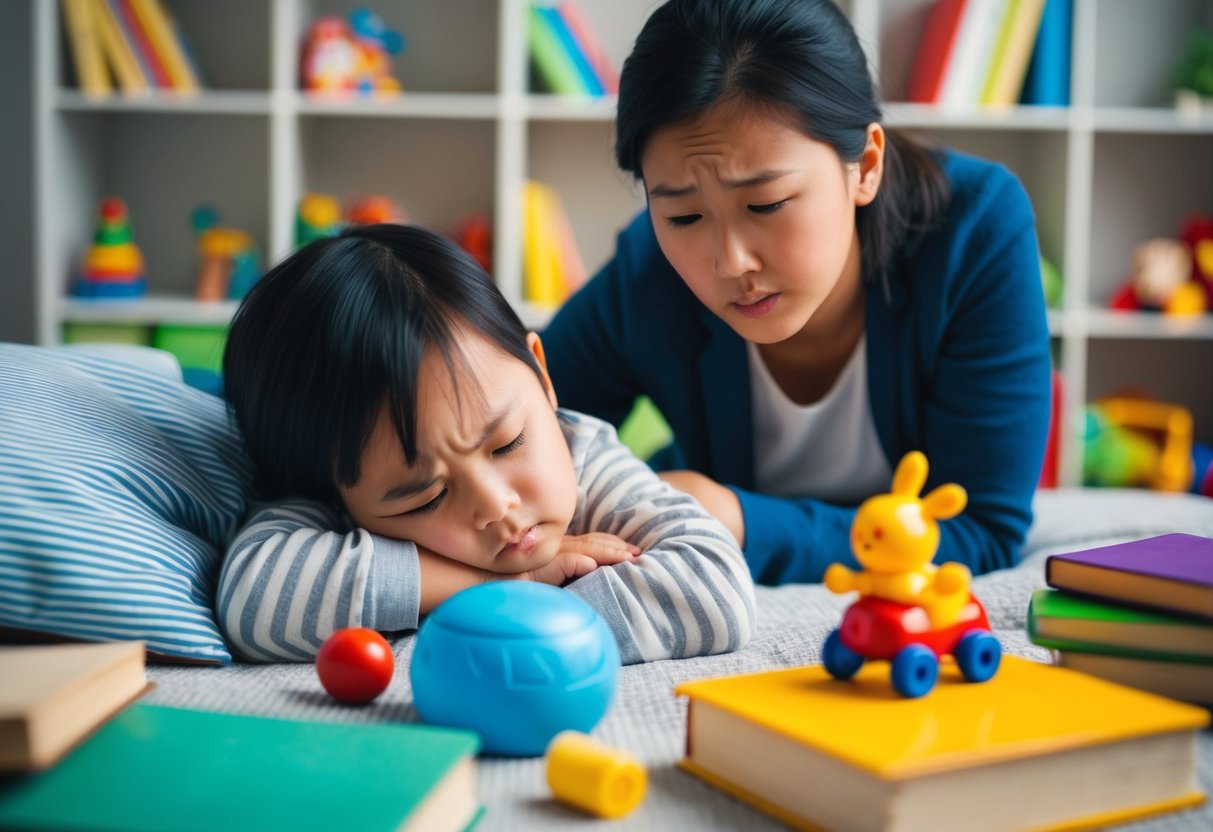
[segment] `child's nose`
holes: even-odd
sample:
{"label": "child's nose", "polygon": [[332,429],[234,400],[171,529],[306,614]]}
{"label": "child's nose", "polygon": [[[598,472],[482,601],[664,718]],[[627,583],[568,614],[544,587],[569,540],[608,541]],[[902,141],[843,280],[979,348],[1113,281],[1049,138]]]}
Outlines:
{"label": "child's nose", "polygon": [[475,488],[474,521],[477,529],[481,530],[505,518],[520,502],[517,492],[508,481],[497,477],[490,477],[479,481]]}

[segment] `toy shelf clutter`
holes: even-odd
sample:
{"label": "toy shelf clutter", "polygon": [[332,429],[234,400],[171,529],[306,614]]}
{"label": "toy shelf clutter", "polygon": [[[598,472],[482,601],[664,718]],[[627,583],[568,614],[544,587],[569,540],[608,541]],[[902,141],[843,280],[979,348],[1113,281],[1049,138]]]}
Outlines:
{"label": "toy shelf clutter", "polygon": [[[383,193],[399,200],[412,220],[445,230],[472,212],[491,219],[495,278],[529,324],[540,327],[549,311],[524,303],[522,195],[526,180],[542,181],[557,189],[590,272],[610,253],[616,231],[643,203],[643,194],[615,170],[612,158],[613,98],[532,93],[527,44],[527,0],[225,0],[160,0],[190,42],[200,70],[200,90],[192,95],[85,97],[76,87],[57,3],[34,3],[38,337],[43,344],[59,342],[64,326],[225,326],[236,302],[197,303],[192,299],[198,261],[190,213],[201,201],[223,206],[223,224],[248,232],[265,263],[289,251],[298,201],[305,193]],[[1083,437],[1080,415],[1088,401],[1133,390],[1192,410],[1196,442],[1213,442],[1213,338],[1213,313],[1181,318],[1156,313],[1111,311],[1108,302],[1126,279],[1136,245],[1153,238],[1173,236],[1188,212],[1213,213],[1213,113],[1179,114],[1168,82],[1191,29],[1213,29],[1213,5],[1185,0],[1073,0],[1070,106],[950,109],[906,102],[911,67],[933,0],[839,0],[868,50],[885,100],[888,125],[931,132],[961,149],[1001,161],[1021,177],[1034,203],[1043,253],[1063,277],[1062,303],[1050,318],[1065,395],[1059,483],[1081,482]],[[405,41],[391,66],[403,94],[335,99],[300,91],[298,56],[310,23],[325,15],[347,15],[358,6],[369,8]],[[125,200],[147,267],[147,298],[103,305],[70,297],[68,277],[93,236],[97,205],[109,194]],[[655,0],[578,0],[610,59],[618,68]]]}

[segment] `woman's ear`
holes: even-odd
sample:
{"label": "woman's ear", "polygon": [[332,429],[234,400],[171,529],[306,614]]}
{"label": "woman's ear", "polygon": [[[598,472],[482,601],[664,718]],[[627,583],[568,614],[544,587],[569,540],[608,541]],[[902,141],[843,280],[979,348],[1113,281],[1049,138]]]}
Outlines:
{"label": "woman's ear", "polygon": [[538,364],[543,385],[549,401],[554,409],[558,406],[554,388],[547,370],[544,349],[540,338],[536,332],[527,332],[527,344]]}
{"label": "woman's ear", "polygon": [[858,163],[858,180],[853,197],[857,206],[866,206],[872,202],[879,190],[883,174],[883,161],[886,137],[882,126],[878,123],[868,124],[866,144]]}

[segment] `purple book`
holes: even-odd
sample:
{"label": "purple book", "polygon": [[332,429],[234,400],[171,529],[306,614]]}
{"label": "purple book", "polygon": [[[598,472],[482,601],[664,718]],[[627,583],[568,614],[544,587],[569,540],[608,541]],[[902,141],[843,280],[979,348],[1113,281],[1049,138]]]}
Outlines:
{"label": "purple book", "polygon": [[1046,562],[1046,582],[1056,588],[1113,601],[1213,619],[1213,539],[1187,534],[1176,533],[1156,537],[1049,557]]}

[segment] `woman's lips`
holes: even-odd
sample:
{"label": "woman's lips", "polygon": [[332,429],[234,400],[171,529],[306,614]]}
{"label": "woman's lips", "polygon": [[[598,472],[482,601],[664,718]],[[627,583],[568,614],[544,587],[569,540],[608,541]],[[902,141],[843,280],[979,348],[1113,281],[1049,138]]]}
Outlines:
{"label": "woman's lips", "polygon": [[539,544],[541,535],[539,525],[534,525],[525,531],[518,540],[507,544],[498,552],[498,557],[503,557],[515,554],[527,555]]}
{"label": "woman's lips", "polygon": [[781,296],[778,292],[770,294],[747,296],[733,303],[733,307],[741,314],[747,317],[754,318],[765,317],[773,311]]}

